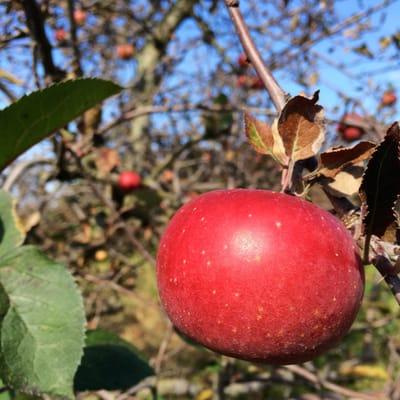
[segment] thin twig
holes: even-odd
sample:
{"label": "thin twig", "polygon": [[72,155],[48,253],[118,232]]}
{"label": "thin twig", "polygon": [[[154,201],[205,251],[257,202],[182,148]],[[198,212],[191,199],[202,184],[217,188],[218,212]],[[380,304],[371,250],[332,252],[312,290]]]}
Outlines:
{"label": "thin twig", "polygon": [[154,389],[156,384],[156,380],[155,377],[150,377],[143,380],[120,395],[115,398],[117,400],[126,400],[126,399],[142,390],[147,388],[151,390],[153,392]]}
{"label": "thin twig", "polygon": [[50,78],[53,81],[58,81],[65,77],[65,71],[62,70],[55,65],[52,55],[52,48],[46,34],[44,19],[40,8],[38,4],[35,0],[22,0],[22,4],[25,14],[27,24],[32,38],[36,44],[41,58],[46,77]]}
{"label": "thin twig", "polygon": [[319,385],[333,392],[344,396],[362,400],[376,400],[383,399],[383,397],[379,397],[377,394],[371,395],[364,393],[354,391],[328,381],[319,377],[310,371],[305,368],[298,365],[288,365],[284,367],[284,368],[301,377],[313,383],[314,384]]}
{"label": "thin twig", "polygon": [[30,168],[33,166],[41,164],[54,164],[54,160],[50,159],[42,158],[34,159],[17,163],[13,169],[9,172],[5,181],[2,187],[2,189],[6,191],[10,191],[12,187],[20,177],[24,173],[26,169]]}
{"label": "thin twig", "polygon": [[157,376],[158,376],[161,370],[161,368],[166,352],[167,349],[172,337],[173,333],[173,327],[172,323],[168,320],[167,323],[168,325],[162,341],[159,347],[159,348],[154,364],[154,369]]}
{"label": "thin twig", "polygon": [[245,52],[249,60],[255,69],[258,75],[263,82],[278,112],[282,110],[285,104],[286,97],[285,93],[266,66],[254,42],[251,37],[247,26],[239,9],[239,1],[225,0],[225,3],[229,11],[232,20],[234,24]]}
{"label": "thin twig", "polygon": [[133,120],[133,119],[151,114],[184,112],[191,111],[198,111],[202,112],[205,111],[214,113],[227,112],[242,112],[246,110],[257,114],[261,114],[271,116],[276,116],[276,112],[271,109],[255,107],[239,106],[235,107],[231,105],[221,106],[223,105],[209,105],[209,106],[199,103],[185,103],[181,104],[169,105],[170,104],[162,105],[147,105],[138,107],[132,110],[125,111],[122,115],[99,130],[98,134],[103,134],[109,130],[125,122]]}
{"label": "thin twig", "polygon": [[77,38],[77,29],[75,20],[74,16],[75,0],[68,0],[68,17],[70,25],[71,42],[73,51],[74,58],[73,63],[74,72],[77,77],[82,75],[81,59],[81,55]]}

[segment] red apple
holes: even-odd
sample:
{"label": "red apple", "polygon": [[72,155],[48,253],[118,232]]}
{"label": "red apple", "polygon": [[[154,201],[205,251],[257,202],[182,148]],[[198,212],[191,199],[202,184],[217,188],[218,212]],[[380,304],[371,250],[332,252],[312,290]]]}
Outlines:
{"label": "red apple", "polygon": [[117,56],[121,59],[126,60],[132,58],[132,57],[134,53],[134,47],[132,44],[126,43],[125,44],[121,44],[117,46]]}
{"label": "red apple", "polygon": [[397,97],[394,91],[392,90],[388,90],[383,93],[381,101],[381,105],[385,107],[389,107],[395,104],[397,100]]}
{"label": "red apple", "polygon": [[133,171],[124,171],[119,175],[118,180],[118,185],[121,190],[125,192],[128,192],[136,189],[140,187],[141,183],[141,176],[137,173]]}
{"label": "red apple", "polygon": [[357,127],[348,126],[344,128],[342,132],[342,138],[346,141],[351,142],[360,139],[363,134],[363,130],[361,128]]}
{"label": "red apple", "polygon": [[78,25],[82,25],[86,22],[87,16],[87,12],[81,9],[76,9],[73,14],[75,23]]}
{"label": "red apple", "polygon": [[349,329],[359,309],[364,289],[364,273],[355,243],[343,224],[331,214],[304,200],[284,194],[261,190],[236,189],[213,191],[199,196],[182,207],[171,220],[161,240],[157,258],[157,280],[162,305],[176,328],[189,338],[217,352],[242,359],[277,364],[300,363],[314,358],[338,343]]}
{"label": "red apple", "polygon": [[258,77],[254,77],[252,78],[251,87],[252,89],[256,89],[257,90],[265,88],[263,81]]}
{"label": "red apple", "polygon": [[59,42],[65,42],[67,38],[67,32],[62,28],[60,28],[55,31],[55,39]]}
{"label": "red apple", "polygon": [[249,65],[248,60],[246,54],[242,53],[241,53],[238,58],[238,63],[239,67],[244,68],[248,67]]}
{"label": "red apple", "polygon": [[345,141],[351,142],[359,139],[365,134],[364,123],[364,118],[356,113],[349,113],[344,115],[341,121],[338,125],[337,130],[338,132]]}
{"label": "red apple", "polygon": [[237,87],[246,87],[248,83],[248,77],[245,75],[240,75],[237,77],[237,81],[236,83]]}

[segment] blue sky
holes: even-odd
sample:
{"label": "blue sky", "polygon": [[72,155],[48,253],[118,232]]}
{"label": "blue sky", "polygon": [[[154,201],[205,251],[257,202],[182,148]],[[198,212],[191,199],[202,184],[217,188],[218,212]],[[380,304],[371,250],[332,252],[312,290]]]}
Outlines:
{"label": "blue sky", "polygon": [[[385,55],[377,60],[373,60],[355,55],[350,49],[365,42],[374,52],[379,51],[379,39],[383,36],[394,34],[399,28],[398,21],[400,14],[400,1],[395,1],[384,13],[386,18],[382,23],[382,12],[377,13],[370,21],[377,29],[370,33],[362,35],[360,39],[346,39],[342,33],[336,35],[333,39],[329,38],[321,41],[313,49],[322,54],[331,62],[338,63],[345,63],[348,74],[343,73],[325,62],[319,61],[320,79],[316,85],[307,87],[308,94],[320,88],[320,103],[326,107],[328,116],[339,117],[343,111],[342,102],[334,89],[338,89],[349,96],[360,100],[365,108],[374,114],[382,91],[389,84],[393,85],[395,89],[399,89],[400,68],[398,55],[392,49],[393,59],[384,61],[389,57]],[[6,69],[22,80],[29,79],[32,83],[32,75],[30,69],[22,65],[23,61],[31,60],[30,49],[25,46],[29,41],[22,41],[11,50],[3,50],[0,59],[0,69]],[[205,46],[194,49],[186,55],[175,70],[184,73],[196,72],[206,79],[209,72],[218,61],[215,53]],[[337,12],[343,20],[351,14],[380,3],[375,0],[363,1],[353,0],[337,1]],[[285,71],[276,72],[276,77],[285,90],[294,95],[306,89],[294,82],[292,76]],[[118,62],[119,68],[118,77],[123,84],[129,83],[134,75],[134,62]],[[198,28],[192,23],[187,23],[182,26],[179,33],[187,40],[198,36]],[[192,100],[198,101],[204,97],[204,89],[200,88],[196,91],[195,86],[184,86],[177,92],[184,93],[190,93]],[[235,45],[230,51],[231,56],[234,61],[242,50],[239,41],[235,40]],[[62,66],[65,62],[59,49],[54,51],[56,63]],[[169,79],[165,86],[174,87],[182,76],[177,73],[175,78]],[[9,61],[8,55],[12,50],[19,60],[18,65]],[[368,72],[384,68],[393,69],[386,72],[367,76]],[[155,119],[160,125],[168,120],[164,117],[158,114]],[[4,97],[0,96],[0,108],[7,104]],[[48,27],[49,38],[54,42],[52,30]],[[15,88],[19,96],[23,93],[23,88]],[[174,100],[178,95],[174,91],[170,98]],[[398,109],[390,118],[398,118]],[[328,52],[332,45],[336,48],[333,53]],[[268,96],[264,93],[255,96],[266,98]],[[337,113],[332,112],[338,104]],[[227,95],[233,93],[227,88]],[[214,93],[210,88],[210,96]],[[199,64],[198,60],[206,61]],[[295,4],[300,1],[291,1]],[[253,99],[248,99],[249,104]]]}

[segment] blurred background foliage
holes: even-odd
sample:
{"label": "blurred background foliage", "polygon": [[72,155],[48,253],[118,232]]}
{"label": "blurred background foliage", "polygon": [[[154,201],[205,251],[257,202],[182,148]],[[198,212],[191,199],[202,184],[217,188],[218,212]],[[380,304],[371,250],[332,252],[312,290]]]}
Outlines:
{"label": "blurred background foliage", "polygon": [[[399,309],[374,269],[367,269],[367,288],[362,310],[352,330],[337,348],[305,365],[275,368],[228,359],[189,343],[175,332],[159,307],[155,282],[155,256],[159,239],[167,222],[179,206],[207,190],[238,187],[280,189],[280,172],[271,159],[255,153],[245,141],[241,113],[245,108],[268,122],[275,115],[270,101],[251,67],[239,59],[242,51],[222,1],[212,0],[79,0],[19,0],[0,2],[0,105],[5,106],[23,94],[63,79],[84,76],[99,76],[113,80],[126,88],[120,96],[87,112],[75,123],[70,124],[14,162],[0,177],[0,183],[18,199],[18,206],[30,243],[37,244],[50,256],[68,265],[84,293],[89,329],[101,328],[119,334],[141,352],[156,372],[156,395],[154,381],[137,386],[126,392],[99,391],[79,393],[81,399],[115,399],[142,398],[207,400],[212,399],[400,399],[399,368]],[[303,92],[309,95],[321,88],[320,102],[325,108],[328,125],[327,146],[354,142],[361,137],[376,141],[381,138],[386,126],[398,117],[396,94],[399,71],[400,32],[396,24],[400,9],[400,1],[308,1],[292,0],[269,2],[241,1],[246,20],[265,61],[285,89],[293,95]],[[117,187],[117,175],[124,170],[136,170],[143,178],[143,187],[129,194]],[[350,197],[357,192],[360,177],[350,173],[336,189]],[[325,209],[331,207],[322,193],[314,189],[310,198]],[[360,128],[360,137],[345,137],[343,125]]]}

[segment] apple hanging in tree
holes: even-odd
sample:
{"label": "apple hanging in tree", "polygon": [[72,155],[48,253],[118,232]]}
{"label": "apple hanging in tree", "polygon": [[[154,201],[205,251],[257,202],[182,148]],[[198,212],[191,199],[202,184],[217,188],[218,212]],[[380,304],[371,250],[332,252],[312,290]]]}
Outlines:
{"label": "apple hanging in tree", "polygon": [[59,42],[61,43],[66,41],[68,36],[66,30],[62,28],[60,28],[55,31],[55,39]]}
{"label": "apple hanging in tree", "polygon": [[134,47],[132,44],[126,43],[124,44],[122,44],[118,45],[116,51],[117,51],[117,55],[119,58],[123,60],[127,60],[131,58],[134,54]]}
{"label": "apple hanging in tree", "polygon": [[238,64],[240,68],[247,68],[249,65],[248,59],[246,54],[245,53],[241,53],[238,58]]}
{"label": "apple hanging in tree", "polygon": [[342,139],[348,142],[352,142],[361,138],[365,133],[364,125],[364,121],[363,117],[356,113],[349,113],[344,115],[341,121],[338,125],[337,130],[340,135]]}
{"label": "apple hanging in tree", "polygon": [[392,106],[397,102],[397,98],[396,93],[392,90],[388,90],[384,92],[381,99],[381,105],[384,107],[388,107]]}
{"label": "apple hanging in tree", "polygon": [[137,173],[133,171],[125,171],[121,172],[118,178],[118,187],[124,192],[129,192],[136,189],[140,187],[142,181],[141,176]]}
{"label": "apple hanging in tree", "polygon": [[84,10],[77,8],[79,9],[74,10],[73,16],[74,20],[77,25],[82,25],[86,22],[87,16],[86,10],[85,12]]}
{"label": "apple hanging in tree", "polygon": [[357,314],[363,296],[364,274],[357,248],[351,236],[341,222],[332,215],[312,204],[298,198],[284,194],[261,190],[236,189],[215,191],[204,194],[184,205],[171,220],[161,240],[157,258],[157,281],[162,304],[176,328],[190,338],[214,351],[242,359],[277,364],[301,363],[318,356],[338,343],[349,329]]}

